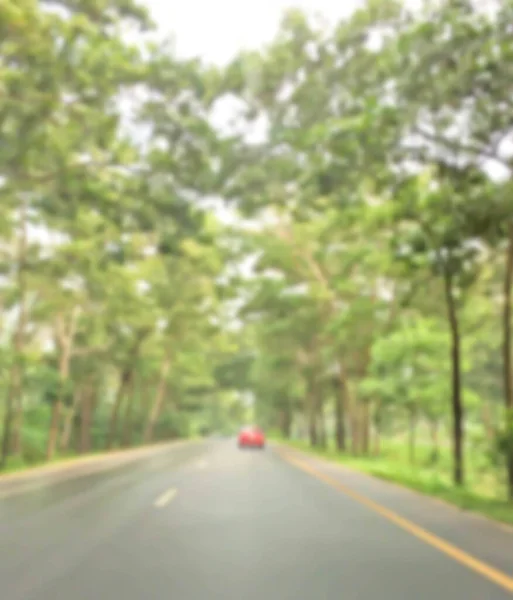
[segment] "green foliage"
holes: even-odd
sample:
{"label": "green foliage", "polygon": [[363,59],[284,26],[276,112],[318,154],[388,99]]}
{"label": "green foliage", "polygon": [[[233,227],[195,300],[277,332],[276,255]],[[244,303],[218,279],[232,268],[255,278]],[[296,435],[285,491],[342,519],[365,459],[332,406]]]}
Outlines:
{"label": "green foliage", "polygon": [[[511,320],[502,293],[506,284],[502,254],[513,214],[509,181],[502,182],[490,177],[489,162],[511,165],[501,145],[510,138],[511,95],[508,59],[513,47],[504,27],[513,6],[508,0],[495,16],[486,15],[469,3],[440,2],[409,13],[401,3],[368,3],[346,20],[324,30],[295,10],[287,15],[275,40],[263,52],[240,55],[227,70],[227,85],[246,101],[248,122],[259,118],[268,122],[268,133],[261,142],[250,144],[240,137],[225,160],[225,194],[256,225],[251,233],[242,230],[244,253],[257,259],[253,275],[237,283],[244,301],[239,313],[246,335],[256,347],[251,373],[256,413],[272,430],[308,438],[313,446],[325,444],[327,435],[356,454],[378,453],[380,440],[395,431],[409,431],[412,460],[418,431],[430,431],[434,469],[438,465],[442,445],[452,443],[455,481],[462,484],[467,454],[469,482],[484,486],[483,463],[492,470],[497,489],[503,489],[504,473],[497,467],[509,454],[501,404],[513,405],[501,385],[506,373],[513,369],[501,347],[512,346],[504,322]],[[509,468],[509,494],[513,498],[513,460]],[[471,446],[480,448],[480,461],[469,455]],[[494,447],[498,460],[489,460]]]}
{"label": "green foliage", "polygon": [[[123,31],[152,28],[146,10],[130,0],[76,1],[63,3],[68,12],[49,10],[46,3],[6,1],[1,8],[0,122],[4,136],[0,152],[1,204],[0,253],[4,276],[0,289],[0,303],[5,334],[1,347],[3,399],[2,465],[17,461],[36,462],[55,456],[188,435],[197,413],[210,403],[210,396],[237,383],[216,380],[221,361],[230,361],[236,353],[232,335],[214,324],[224,318],[215,283],[223,270],[223,226],[192,199],[214,190],[212,162],[220,146],[207,115],[220,90],[217,72],[194,61],[178,61],[165,43],[142,46],[128,41]],[[120,108],[128,98],[130,105],[130,123]],[[147,143],[141,144],[141,135],[131,136],[133,129],[146,131]]]}
{"label": "green foliage", "polygon": [[[513,457],[509,463],[511,393],[501,388],[512,366],[508,358],[510,310],[505,300],[513,279],[503,258],[513,233],[512,182],[490,177],[490,160],[508,169],[512,162],[504,150],[511,135],[512,1],[502,2],[496,15],[485,15],[470,3],[443,1],[410,11],[400,2],[368,2],[348,18],[325,29],[296,9],[286,13],[276,38],[263,49],[242,53],[223,69],[176,57],[167,43],[132,44],[123,32],[153,28],[146,11],[132,0],[62,1],[69,14],[49,9],[51,3],[7,0],[0,10],[0,121],[4,138],[0,151],[0,302],[3,337],[0,346],[0,384],[3,390],[2,463],[143,443],[205,431],[232,431],[241,421],[254,420],[285,436],[308,437],[313,446],[337,446],[358,456],[378,454],[388,435],[409,431],[409,459],[419,462],[415,451],[429,438],[429,469],[442,469],[444,447],[452,445],[455,482],[464,484],[466,465],[471,485],[486,485],[485,466],[491,467],[495,487],[513,494]],[[231,134],[214,125],[213,115],[227,96],[238,98],[246,131]],[[203,201],[215,197],[233,210],[237,220],[229,228]],[[246,129],[262,121],[268,124],[259,141],[249,140]],[[241,265],[252,262],[249,275]]]}
{"label": "green foliage", "polygon": [[[343,455],[332,449],[313,449],[315,454],[336,462],[342,462],[345,468],[352,468],[384,480],[389,481],[439,499],[464,510],[484,515],[495,520],[509,525],[513,524],[513,514],[510,503],[498,498],[499,494],[496,489],[490,489],[490,485],[485,489],[474,491],[467,489],[456,489],[451,485],[449,476],[440,471],[440,466],[437,472],[417,468],[413,470],[402,461],[396,453],[386,452],[380,457],[355,458],[348,455]],[[305,442],[286,442],[303,451],[313,452]]]}

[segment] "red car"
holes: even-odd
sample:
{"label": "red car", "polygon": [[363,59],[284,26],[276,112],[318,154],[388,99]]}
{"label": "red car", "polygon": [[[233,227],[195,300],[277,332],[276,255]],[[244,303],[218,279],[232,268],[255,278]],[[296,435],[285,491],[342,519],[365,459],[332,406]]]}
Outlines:
{"label": "red car", "polygon": [[264,449],[265,445],[265,437],[263,432],[257,427],[245,427],[239,432],[238,439],[238,444],[240,448],[249,447]]}

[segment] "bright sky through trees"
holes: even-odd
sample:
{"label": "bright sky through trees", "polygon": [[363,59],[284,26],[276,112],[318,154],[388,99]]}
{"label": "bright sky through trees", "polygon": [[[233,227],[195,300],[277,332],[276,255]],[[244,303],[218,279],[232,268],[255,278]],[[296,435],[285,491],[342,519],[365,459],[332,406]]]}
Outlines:
{"label": "bright sky through trees", "polygon": [[[0,145],[0,323],[5,336],[0,349],[1,466],[39,462],[63,454],[121,447],[216,429],[230,431],[249,416],[242,398],[255,397],[255,419],[269,430],[358,456],[385,455],[387,444],[407,444],[409,466],[421,466],[450,483],[513,498],[513,367],[511,313],[513,290],[513,193],[510,178],[490,178],[490,163],[502,164],[505,175],[513,163],[506,150],[513,140],[512,40],[513,0],[502,1],[499,15],[483,15],[470,0],[430,2],[424,13],[395,0],[371,0],[359,11],[350,2],[298,3],[300,9],[281,13],[288,3],[195,2],[150,4],[161,38],[175,34],[179,53],[160,41],[147,45],[147,12],[133,0],[59,0],[67,9],[55,11],[55,1],[5,0],[0,21],[1,83],[0,114],[4,144]],[[242,277],[239,266],[253,262],[253,278]],[[223,210],[207,209],[205,199],[220,200]],[[310,16],[323,11],[329,28]],[[231,117],[237,117],[237,128],[227,127]],[[230,209],[237,219],[223,219]]]}
{"label": "bright sky through trees", "polygon": [[214,2],[210,0],[189,0],[185,2],[166,2],[162,0],[145,0],[156,20],[159,29],[164,35],[171,34],[175,37],[177,51],[185,56],[200,56],[207,60],[218,63],[226,63],[242,50],[260,47],[271,40],[276,33],[284,10],[293,7],[299,8],[310,14],[319,14],[333,23],[349,15],[354,9],[363,3],[359,0],[299,0],[295,3],[288,0],[265,0],[250,3],[237,0],[221,0]]}

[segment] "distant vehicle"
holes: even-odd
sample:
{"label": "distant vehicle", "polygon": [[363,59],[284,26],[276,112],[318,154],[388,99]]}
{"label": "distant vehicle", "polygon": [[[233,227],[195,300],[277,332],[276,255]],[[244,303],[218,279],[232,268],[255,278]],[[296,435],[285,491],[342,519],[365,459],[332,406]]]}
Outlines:
{"label": "distant vehicle", "polygon": [[263,449],[265,446],[265,436],[261,429],[257,427],[253,426],[245,427],[239,432],[238,438],[238,442],[239,448],[249,447]]}

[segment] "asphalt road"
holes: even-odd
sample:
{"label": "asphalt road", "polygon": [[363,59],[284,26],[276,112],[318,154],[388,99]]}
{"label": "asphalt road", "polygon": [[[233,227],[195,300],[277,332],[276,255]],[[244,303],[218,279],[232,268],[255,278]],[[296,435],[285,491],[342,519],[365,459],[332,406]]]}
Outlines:
{"label": "asphalt road", "polygon": [[5,600],[198,600],[207,599],[238,600],[377,600],[502,600],[513,597],[513,533],[483,520],[467,516],[409,492],[365,476],[344,471],[317,460],[292,455],[293,464],[275,451],[239,451],[233,441],[210,441],[181,445],[109,471],[40,484],[32,489],[0,493],[0,599]]}

